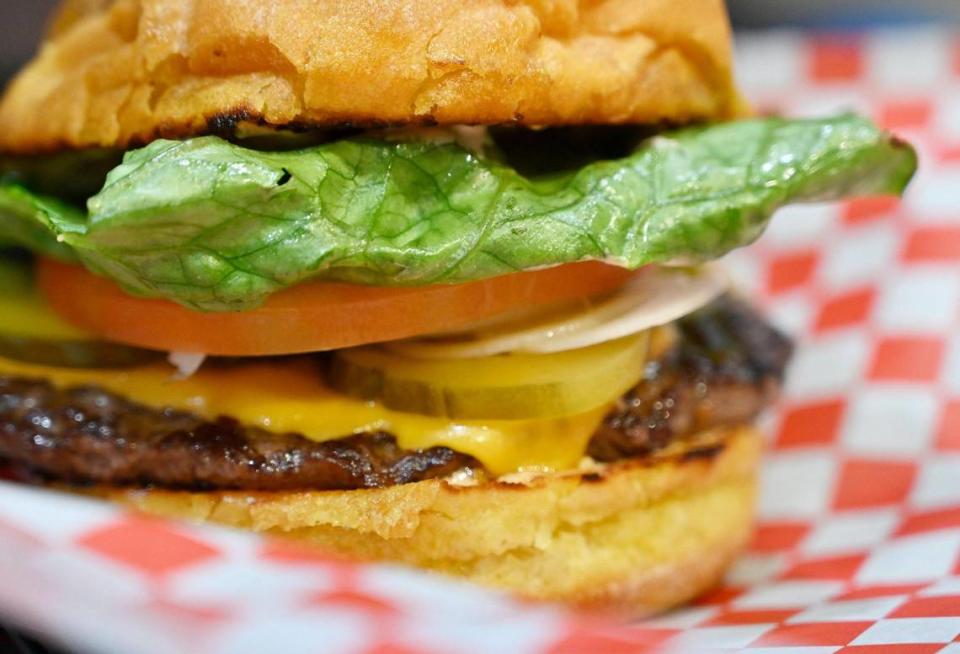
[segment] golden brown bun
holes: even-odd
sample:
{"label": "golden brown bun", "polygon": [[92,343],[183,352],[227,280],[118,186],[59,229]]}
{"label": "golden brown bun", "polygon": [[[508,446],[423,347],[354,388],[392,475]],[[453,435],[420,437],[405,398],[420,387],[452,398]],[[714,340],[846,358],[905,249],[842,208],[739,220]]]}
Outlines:
{"label": "golden brown bun", "polygon": [[181,137],[244,120],[274,125],[453,123],[481,124],[516,122],[529,125],[682,122],[728,116],[737,106],[731,75],[730,31],[723,0],[287,0],[67,0],[38,55],[12,84],[0,106],[0,150],[25,153],[94,146],[123,147],[162,136]]}
{"label": "golden brown bun", "polygon": [[594,608],[622,610],[636,615],[659,611],[686,601],[715,584],[749,536],[753,515],[756,471],[761,447],[760,436],[747,427],[711,433],[657,457],[601,466],[593,470],[540,476],[522,483],[493,482],[471,487],[456,486],[437,480],[373,490],[285,493],[199,493],[156,491],[105,491],[105,495],[151,513],[217,523],[301,539],[331,551],[366,560],[396,561],[448,574],[531,598],[564,601]]}

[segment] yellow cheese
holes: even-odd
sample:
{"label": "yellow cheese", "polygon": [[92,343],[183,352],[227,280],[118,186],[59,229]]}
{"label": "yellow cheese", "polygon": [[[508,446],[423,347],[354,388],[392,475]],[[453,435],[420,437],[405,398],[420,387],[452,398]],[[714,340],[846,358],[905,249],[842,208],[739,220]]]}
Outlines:
{"label": "yellow cheese", "polygon": [[443,445],[475,457],[494,475],[527,470],[556,470],[574,467],[584,454],[590,437],[607,410],[607,406],[567,418],[527,420],[456,421],[394,411],[373,402],[365,402],[340,395],[322,384],[320,371],[308,360],[238,363],[220,363],[205,367],[187,380],[176,379],[170,366],[160,364],[126,370],[88,370],[45,367],[0,359],[0,374],[44,378],[61,387],[85,384],[97,385],[148,406],[181,408],[209,418],[227,414],[246,424],[257,425],[276,432],[297,432],[320,442],[363,431],[382,430],[395,434],[400,447],[413,450]]}

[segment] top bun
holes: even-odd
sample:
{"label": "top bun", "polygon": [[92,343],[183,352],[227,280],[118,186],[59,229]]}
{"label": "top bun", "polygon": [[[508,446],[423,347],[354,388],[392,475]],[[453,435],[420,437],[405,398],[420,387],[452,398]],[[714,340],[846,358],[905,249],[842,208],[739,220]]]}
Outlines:
{"label": "top bun", "polygon": [[186,137],[246,121],[273,126],[299,126],[516,123],[527,125],[549,125],[681,122],[728,117],[738,106],[732,83],[730,33],[723,0],[66,0],[37,56],[10,85],[0,105],[0,151],[23,153],[94,147],[128,147],[160,137]]}

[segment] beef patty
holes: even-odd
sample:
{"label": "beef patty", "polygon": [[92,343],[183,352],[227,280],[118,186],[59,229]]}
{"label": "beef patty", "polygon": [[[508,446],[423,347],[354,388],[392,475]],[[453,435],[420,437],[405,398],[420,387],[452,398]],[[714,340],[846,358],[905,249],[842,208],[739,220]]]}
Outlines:
{"label": "beef patty", "polygon": [[[243,489],[252,490],[345,489],[379,487],[441,477],[466,468],[482,475],[482,465],[470,456],[441,446],[423,450],[401,450],[390,433],[364,433],[325,442],[314,442],[299,434],[276,434],[223,416],[211,421],[187,412],[147,407],[95,387],[60,389],[43,380],[0,376],[0,456],[19,479],[196,489]],[[603,462],[647,455],[678,439],[712,427],[748,423],[772,400],[779,388],[791,348],[789,341],[744,303],[725,296],[678,322],[678,339],[663,357],[647,365],[642,381],[622,397],[593,435],[587,454]]]}

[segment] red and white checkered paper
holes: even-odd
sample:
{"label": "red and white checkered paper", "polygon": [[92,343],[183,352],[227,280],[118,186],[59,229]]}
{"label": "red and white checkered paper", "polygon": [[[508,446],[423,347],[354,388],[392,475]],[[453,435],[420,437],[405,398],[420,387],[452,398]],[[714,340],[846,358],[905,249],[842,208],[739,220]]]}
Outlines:
{"label": "red and white checkered paper", "polygon": [[466,652],[564,653],[714,650],[803,654],[884,652],[889,654],[960,653],[960,36],[930,30],[829,36],[788,32],[746,35],[739,43],[739,73],[744,88],[760,109],[808,116],[852,108],[870,114],[918,146],[922,169],[904,201],[871,200],[785,209],[759,244],[730,258],[737,277],[766,304],[774,321],[798,337],[800,344],[779,409],[765,421],[772,445],[763,473],[759,528],[749,552],[732,570],[724,586],[691,606],[658,619],[628,625],[521,602],[414,571],[390,567],[347,564],[245,534],[144,519],[98,503],[10,485],[0,485],[0,609],[5,615],[83,651],[159,654],[202,652],[209,654],[355,652],[359,654]]}

